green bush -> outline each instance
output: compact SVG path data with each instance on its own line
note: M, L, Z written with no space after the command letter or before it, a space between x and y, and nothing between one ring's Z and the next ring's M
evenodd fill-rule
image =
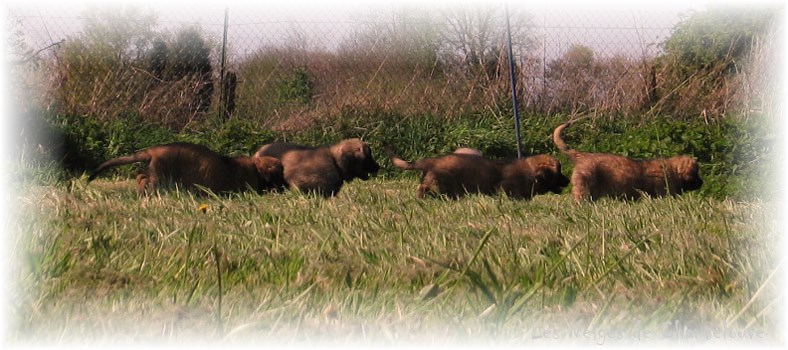
M759 37L764 35L772 24L778 11L770 6L746 4L731 6L718 6L705 11L693 13L677 24L672 34L663 44L666 54L680 63L678 68L684 78L703 70L707 70L719 64L725 64L724 73L734 73L736 64L744 61L750 53L752 45L756 42Z
M280 84L278 90L278 103L297 102L306 104L310 102L314 93L314 84L307 69L302 67L295 69L291 76L284 79Z
M271 131L260 128L256 122L244 119L234 118L226 121L219 118L211 118L204 123L191 130L176 136L179 141L191 142L204 145L220 153L235 156L247 156L252 154L263 144L272 142L276 140L276 134Z
M196 111L205 112L210 108L213 89L212 67L210 57L210 48L213 44L206 41L198 27L183 27L176 32L174 41L167 50L155 50L151 53L156 57L165 51L169 52L169 54L165 76L170 80L175 81L190 77L196 80L198 86L193 97L192 105ZM157 49L156 44L153 49Z
M92 118L83 116L63 115L56 114L44 117L63 137L63 154L60 160L64 169L69 172L78 173L93 169L105 160L130 153L155 144L165 143L174 139L174 133L167 129L144 122L137 114L123 114L107 122L99 122L97 118Z
M701 115L705 119L724 119L726 115L739 114L746 116L750 109L749 105L765 98L759 85L768 80L770 60L774 60L773 39L778 37L779 27L776 14L781 12L773 5L742 4L734 5L711 6L708 10L691 13L676 25L672 34L662 45L665 53L655 60L653 73L654 89L650 98L654 103L651 107L659 111L672 114L675 118L696 119Z

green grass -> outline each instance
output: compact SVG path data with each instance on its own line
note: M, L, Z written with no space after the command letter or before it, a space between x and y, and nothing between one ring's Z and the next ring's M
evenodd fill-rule
M716 331L737 330L744 344L776 339L776 302L779 292L771 275L778 263L775 204L758 201L713 200L693 193L678 198L648 199L633 203L608 200L575 206L568 195L546 195L527 201L473 195L459 200L415 199L415 179L378 179L348 183L337 197L328 200L289 192L265 195L243 194L220 198L196 198L189 193L174 192L138 199L132 181L99 180L86 185L81 178L56 186L24 185L16 195L13 250L14 272L13 313L7 340L13 343L55 344L87 341L103 343L238 342L261 341L276 344L419 344L506 345L561 342L589 344L638 341L636 336L648 336L650 342L691 343L714 337ZM197 209L204 203L209 207L204 213Z

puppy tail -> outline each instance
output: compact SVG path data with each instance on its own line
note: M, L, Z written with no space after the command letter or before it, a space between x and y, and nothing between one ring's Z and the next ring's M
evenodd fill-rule
M554 143L559 150L564 154L573 159L577 156L578 152L570 147L565 143L561 137L561 133L563 130L574 122L574 120L570 120L570 121L560 125L554 130L553 135L553 139Z
M151 157L146 150L144 150L131 155L114 158L107 161L98 166L91 174L88 178L88 182L93 180L103 171L112 167L139 162L149 162L151 159Z
M401 169L406 170L417 170L414 164L406 161L400 158L399 157L396 152L391 145L384 142L383 147L386 153L390 159L393 165Z

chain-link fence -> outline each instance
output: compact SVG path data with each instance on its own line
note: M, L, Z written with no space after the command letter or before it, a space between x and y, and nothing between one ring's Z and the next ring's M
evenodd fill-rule
M628 114L652 111L682 87L693 85L686 79L672 79L659 59L664 54L662 43L670 37L684 10L583 9L563 10L533 8L527 4L447 6L385 5L345 5L328 2L290 5L245 3L228 6L203 4L201 8L189 8L180 3L150 8L135 6L69 8L17 7L9 9L10 42L13 62L27 73L21 85L30 87L31 99L62 112L108 117L129 112L178 128L213 112L228 117L255 118L267 127L287 129L306 125L317 117L340 115L347 110L389 111L409 115L429 114L452 116L511 105L507 45L506 15L509 19L521 107L527 111L546 113L584 109L614 114ZM704 111L720 106L716 102L700 106ZM674 100L672 108L682 108Z

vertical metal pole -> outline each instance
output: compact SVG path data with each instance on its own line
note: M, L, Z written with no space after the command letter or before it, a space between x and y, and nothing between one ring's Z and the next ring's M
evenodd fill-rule
M226 99L227 94L225 80L226 58L227 42L229 11L228 5L225 10L223 33L222 49L221 53L220 76L220 96L221 114L224 118L227 114L227 110Z
M546 23L547 10L545 6L543 13L543 24L542 28L543 34L542 46L543 50L542 71L542 98L540 99L542 111L547 111L547 92L546 69L546 40L547 36Z
M515 66L514 62L512 44L510 24L508 6L508 2L505 6L506 14L506 21L508 41L508 57L510 72L510 76L512 91L513 108L514 112L517 149L517 157L522 158L522 146L520 128L520 119L518 102L516 85Z

